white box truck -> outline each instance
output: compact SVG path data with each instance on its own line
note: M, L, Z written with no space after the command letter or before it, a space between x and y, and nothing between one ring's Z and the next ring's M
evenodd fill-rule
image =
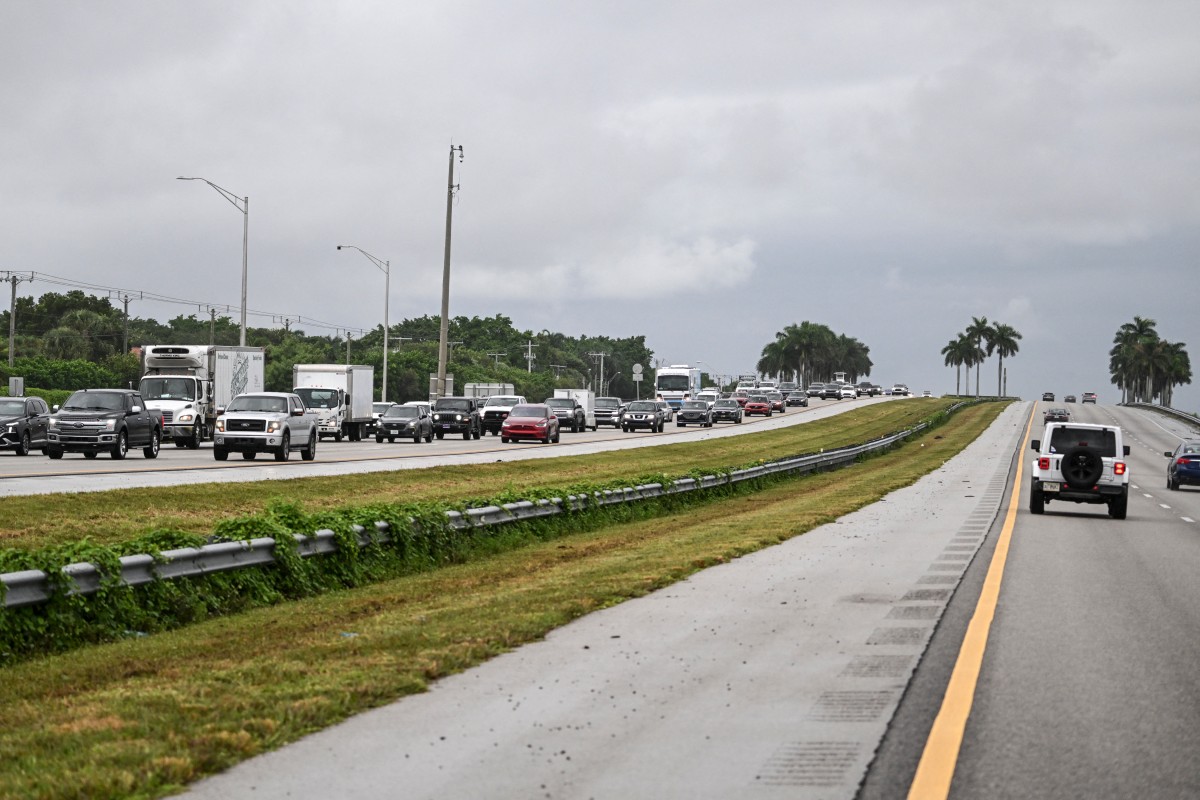
M317 364L295 364L293 371L293 391L300 396L309 410L318 417L318 437L331 437L340 442L344 437L354 441L360 441L372 420L374 385L373 367L364 365Z
M143 374L139 384L139 391L149 408L161 411L163 418L163 436L173 440L177 447L198 448L203 440L212 438L218 408L224 408L238 394L263 391L264 385L265 349L260 347L205 345L147 345L142 348Z
M581 416L578 409L574 412L575 422L566 421L565 424L576 430L589 429L593 431L597 431L597 423L595 415L595 396L593 390L583 389L554 389L554 399L572 399L582 411ZM560 422L565 421L560 413ZM582 422L578 421L582 415ZM559 413L557 407L555 413Z

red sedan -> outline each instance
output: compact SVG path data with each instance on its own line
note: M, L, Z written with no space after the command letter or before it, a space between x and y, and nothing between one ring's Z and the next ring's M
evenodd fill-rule
M515 405L502 423L500 433L502 442L517 441L521 439L535 439L548 444L559 442L559 433L560 429L558 417L548 405L542 404Z
M744 408L749 398L748 392L742 390L738 390L733 393L733 398L737 401L740 406Z
M748 398L743 408L745 416L760 415L768 417L772 415L772 407L770 401L766 396L754 395Z

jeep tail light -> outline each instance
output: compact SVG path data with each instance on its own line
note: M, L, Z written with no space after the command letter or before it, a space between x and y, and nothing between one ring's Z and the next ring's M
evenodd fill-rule
M1114 462L1114 474L1118 476L1125 474L1126 470L1126 464L1123 462Z
M1040 457L1038 461L1038 468L1041 470L1050 470L1050 457Z

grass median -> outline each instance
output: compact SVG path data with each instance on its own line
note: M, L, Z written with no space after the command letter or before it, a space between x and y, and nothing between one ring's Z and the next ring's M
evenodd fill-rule
M85 649L10 667L0 683L0 797L155 797L374 706L423 690L431 679L466 668L534 639L577 617L673 583L698 570L783 541L872 502L938 467L981 433L1003 408L985 403L959 412L938 428L888 453L840 471L778 481L761 491L694 505L665 517L603 527L451 567L216 620L164 634Z

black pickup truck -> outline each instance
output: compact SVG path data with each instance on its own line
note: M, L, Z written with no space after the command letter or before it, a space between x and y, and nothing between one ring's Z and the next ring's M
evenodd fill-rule
M80 390L72 394L61 407L56 407L49 421L47 455L52 459L60 459L65 452L83 453L86 458L94 458L101 452L108 452L113 459L123 459L130 448L141 448L145 457L151 459L158 457L163 429L162 413L158 410L148 410L139 392L131 390L111 389Z

